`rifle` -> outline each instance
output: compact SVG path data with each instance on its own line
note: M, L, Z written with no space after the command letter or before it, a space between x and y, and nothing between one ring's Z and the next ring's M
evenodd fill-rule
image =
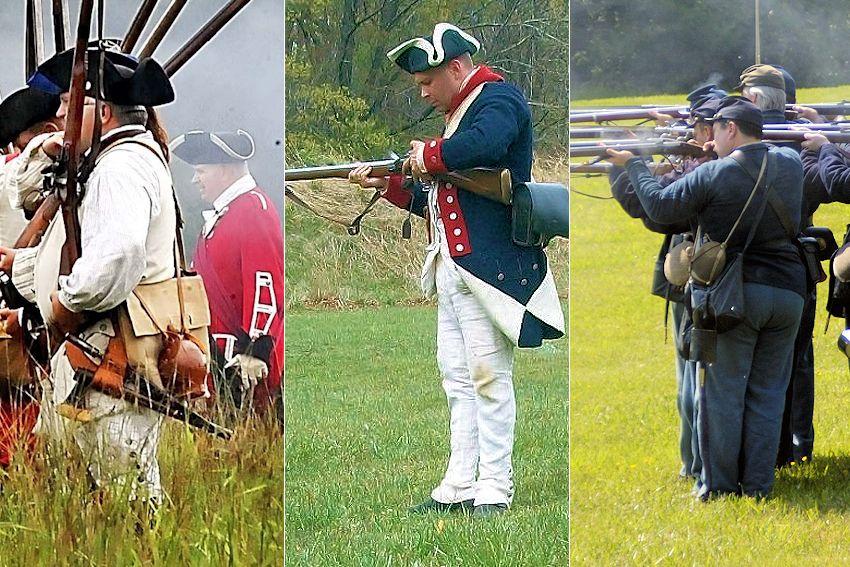
M642 141L634 142L617 141L608 145L581 145L577 147L570 145L570 157L607 157L607 149L614 149L620 151L629 151L636 155L642 156L661 155L679 155L695 157L703 157L709 155L700 147L686 142L672 141L646 142Z
M139 54L139 58L150 57L159 45L167 32L172 26L180 12L186 4L188 0L173 0L149 37Z
M826 116L833 115L850 115L850 102L844 101L836 103L825 103L803 104L804 103L790 104L786 104L786 112L790 111L794 112L793 106L803 106L812 108L818 112L818 114Z
M54 44L56 53L65 51L68 40L68 31L70 27L68 11L67 0L52 0L52 8L53 28Z
M476 168L467 170L433 175L435 180L447 183L451 183L462 189L472 192L507 205L511 203L511 180L510 171L506 169L500 170L489 168ZM389 159L381 161L289 169L285 169L285 181L302 181L326 179L348 179L349 172L361 166L368 165L372 167L371 176L382 177L402 173L403 159Z
M569 163L570 174L601 175L607 175L614 166L610 163L606 163L599 162L597 163L582 164L578 163ZM647 166L654 175L656 174L656 170L662 167L669 167L669 165L665 163L647 163Z
M599 111L575 113L570 113L570 123L584 123L593 122L598 123L622 120L649 120L654 119L649 112L657 112L663 114L671 115L677 118L685 119L689 117L689 111L687 106L660 106L658 107L646 107L629 109L609 110L607 109Z
M125 369L123 383L117 391L110 391L109 394L139 406L147 408L227 440L232 437L232 431L213 422L191 409L167 392L152 384L127 365ZM84 422L92 421L89 411L76 406L74 402L79 401L87 388L94 382L95 374L106 355L88 341L69 333L65 338L68 343L69 356L80 365L75 372L75 385L65 402L58 407L59 413L68 418ZM79 356L73 349L78 349L84 356Z
M26 39L25 56L25 64L26 76L29 77L35 72L37 66L44 58L44 50L42 34L43 25L41 0L27 0L26 4L25 25L25 35Z
M164 69L169 77L173 76L179 69L213 37L243 8L248 4L251 0L232 0L218 12L163 65Z
M124 53L130 53L134 48L144 28L148 22L158 0L144 0L140 5L122 41L121 48Z
M791 128L792 124L769 124L771 125L764 125L762 136L763 141L791 141L800 142L805 141L805 134L810 132L803 130ZM850 130L844 129L840 129L834 125L828 125L806 124L805 127L815 133L823 135L832 143L845 143L850 142ZM673 128L656 128L655 131L668 134L675 134L681 136L688 136L693 134L692 129L686 128Z

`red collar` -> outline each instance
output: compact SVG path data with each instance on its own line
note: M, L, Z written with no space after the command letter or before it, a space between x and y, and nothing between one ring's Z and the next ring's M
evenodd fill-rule
M450 108L446 115L447 120L469 94L482 84L488 82L504 81L503 77L484 65L480 65L479 67L470 78L466 84L452 99Z

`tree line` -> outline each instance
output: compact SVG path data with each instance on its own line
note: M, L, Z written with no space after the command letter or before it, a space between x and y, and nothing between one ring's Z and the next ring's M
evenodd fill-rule
M484 0L474 3L439 0L290 0L286 2L286 139L287 163L291 165L343 157L382 158L391 150L404 151L410 138L440 134L443 118L421 99L409 76L386 58L386 52L410 37L430 35L436 22L447 21L467 30L481 41L482 49L473 59L491 67L524 90L531 104L538 150L565 146L568 138L567 114L568 94L568 0Z

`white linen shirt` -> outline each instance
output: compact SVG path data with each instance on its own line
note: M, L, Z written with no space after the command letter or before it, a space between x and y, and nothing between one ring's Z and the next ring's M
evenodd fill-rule
M69 275L59 277L59 301L70 310L76 312L87 310L101 312L114 308L128 297L140 282L153 283L174 277L174 244L176 223L170 173L155 153L134 143L120 143L102 154L88 181L79 210L82 252ZM140 133L132 138L155 146L152 135L140 126L123 126L110 131L103 139L104 146L108 145L110 135L136 128Z

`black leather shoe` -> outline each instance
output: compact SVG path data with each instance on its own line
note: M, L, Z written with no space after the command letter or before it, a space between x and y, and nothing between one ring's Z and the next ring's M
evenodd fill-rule
M470 499L454 503L444 503L437 501L432 498L428 498L427 500L417 505L408 508L408 513L413 514L423 514L431 512L445 513L450 512L455 512L472 513L474 506L474 500Z
M497 516L507 511L507 504L482 504L474 507L472 515L473 518L488 518Z

